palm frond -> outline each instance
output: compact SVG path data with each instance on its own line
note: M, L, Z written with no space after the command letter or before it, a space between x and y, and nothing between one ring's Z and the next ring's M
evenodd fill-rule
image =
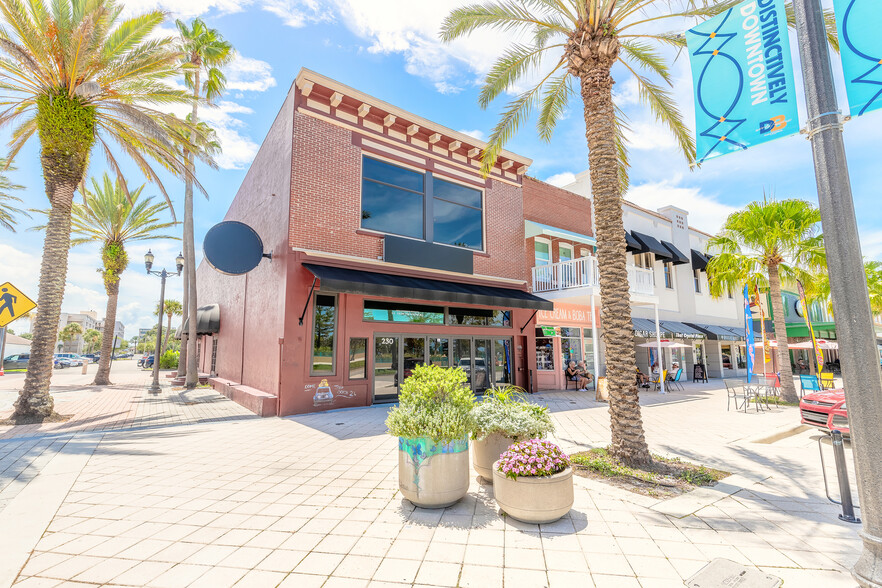
M487 28L499 31L514 33L523 32L530 33L539 28L546 28L567 35L576 23L566 21L552 13L542 14L535 14L531 9L530 3L513 0L497 0L499 1L466 6L455 9L446 17L442 23L439 35L442 41L449 42L466 35L480 28Z

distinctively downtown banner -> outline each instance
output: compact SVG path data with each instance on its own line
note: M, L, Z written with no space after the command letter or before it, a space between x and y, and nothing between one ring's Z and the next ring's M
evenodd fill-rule
M696 109L696 157L699 162L799 132L796 90L783 0L748 0L685 32L693 77Z
M840 46L840 53L846 85L846 90L851 116L859 116L870 110L882 108L882 29L882 3L878 0L833 0Z

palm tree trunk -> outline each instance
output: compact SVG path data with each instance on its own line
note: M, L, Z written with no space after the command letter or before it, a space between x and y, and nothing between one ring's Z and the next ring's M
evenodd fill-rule
M188 337L188 333L183 328L184 323L186 322L189 316L189 279L188 270L183 271L183 296L181 326L180 332L181 338L181 345L179 359L179 364L176 376L179 378L186 376ZM183 255L187 264L189 257L188 251L189 245L185 238L183 244Z
M14 413L10 419L17 423L36 422L52 415L54 410L54 402L49 390L54 361L55 346L58 335L58 326L67 273L70 238L72 201L78 181L51 182L52 174L47 174L47 190L52 204L46 229L40 273L37 313L33 328L29 362L25 382L14 405Z
M597 65L587 66L580 71L581 94L583 101L596 227L597 251L603 320L603 337L608 359L606 369L610 397L611 437L610 454L627 464L642 465L652 461L644 435L635 372L636 363L626 259L626 248L616 150L614 120L615 115L612 97L613 80L610 71L612 61L597 60Z
M778 265L770 262L768 269L771 302L774 318L774 322L777 344L777 352L779 368L779 377L781 386L782 396L785 402L798 402L799 398L795 390L787 337L785 315L781 290L781 283Z
M114 344L114 340L119 288L119 280L117 279L112 286L107 288L108 299L106 309L104 325L102 333L102 343L97 373L91 385L112 385L109 376Z
M197 297L195 255L195 242L193 212L193 181L191 177L187 177L185 183L185 208L184 239L189 245L186 258L187 285L189 296L189 306L188 310L189 328L187 343L185 389L195 389L198 384L198 374L196 346L197 342ZM198 67L194 73L194 99L191 116L191 124L196 125L198 121L197 116L197 109L200 86L200 71ZM190 172L194 173L194 161L193 154L189 153L187 157L187 166Z
M165 350L166 350L170 334L171 328L172 319L172 315L167 315L168 320L167 323L167 328L164 337L162 345L162 352L160 355L164 354Z

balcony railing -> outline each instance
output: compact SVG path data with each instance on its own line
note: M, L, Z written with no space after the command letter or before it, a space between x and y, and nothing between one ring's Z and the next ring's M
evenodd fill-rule
M599 287L599 277L596 257L589 256L577 259L534 267L532 269L533 293L539 293L586 287ZM630 289L632 293L647 295L654 295L654 275L652 270L629 265L627 266Z

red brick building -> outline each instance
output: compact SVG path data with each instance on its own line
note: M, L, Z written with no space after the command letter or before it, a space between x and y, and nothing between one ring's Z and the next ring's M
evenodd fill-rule
M508 152L501 153L488 177L480 176L480 158L484 143L383 102L314 72L301 70L224 219L245 222L260 235L271 258L246 275L228 276L203 263L198 270L199 306L215 305L220 313L220 328L200 338L200 371L212 373L215 387L258 413L285 415L396 400L399 384L420 362L463 367L476 391L508 382L534 390L536 310L552 310L552 304L527 292L525 208L540 206L544 190L559 190L524 177L531 160ZM573 196L574 217L588 210L585 199ZM529 185L538 191L537 197L524 196Z

